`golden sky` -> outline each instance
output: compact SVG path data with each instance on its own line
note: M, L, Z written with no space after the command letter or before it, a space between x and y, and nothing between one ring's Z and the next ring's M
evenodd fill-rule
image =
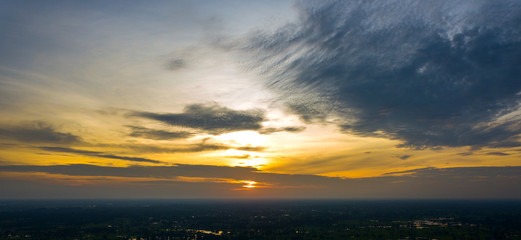
M269 1L249 2L228 0L215 3L211 1L117 2L5 1L0 8L2 38L0 42L0 195L4 198L424 198L520 198L520 157L521 35L518 24L521 7L519 2L415 1L331 1L326 3L309 1Z

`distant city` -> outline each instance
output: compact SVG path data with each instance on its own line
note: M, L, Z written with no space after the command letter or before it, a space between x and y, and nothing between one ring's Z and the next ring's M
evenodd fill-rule
M118 239L141 240L202 239L419 239L521 239L521 201L505 200L359 200L231 200L73 200L32 201L2 201L0 208L0 239Z

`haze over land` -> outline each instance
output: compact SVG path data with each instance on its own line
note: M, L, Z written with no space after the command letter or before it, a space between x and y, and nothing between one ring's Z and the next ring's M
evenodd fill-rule
M521 198L521 108L521 1L223 1L157 1L144 3L136 1L1 1L0 6L0 198Z

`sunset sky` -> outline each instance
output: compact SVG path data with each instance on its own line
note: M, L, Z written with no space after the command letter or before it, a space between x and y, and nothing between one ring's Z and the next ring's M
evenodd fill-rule
M270 1L10 1L0 1L0 198L521 198L521 1L482 1Z

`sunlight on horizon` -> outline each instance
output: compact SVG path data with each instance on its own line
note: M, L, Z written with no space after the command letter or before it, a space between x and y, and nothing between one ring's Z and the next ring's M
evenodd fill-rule
M254 185L258 183L254 181L246 181L242 182L246 184L245 185L241 186L248 189L252 189L256 187L256 186Z

